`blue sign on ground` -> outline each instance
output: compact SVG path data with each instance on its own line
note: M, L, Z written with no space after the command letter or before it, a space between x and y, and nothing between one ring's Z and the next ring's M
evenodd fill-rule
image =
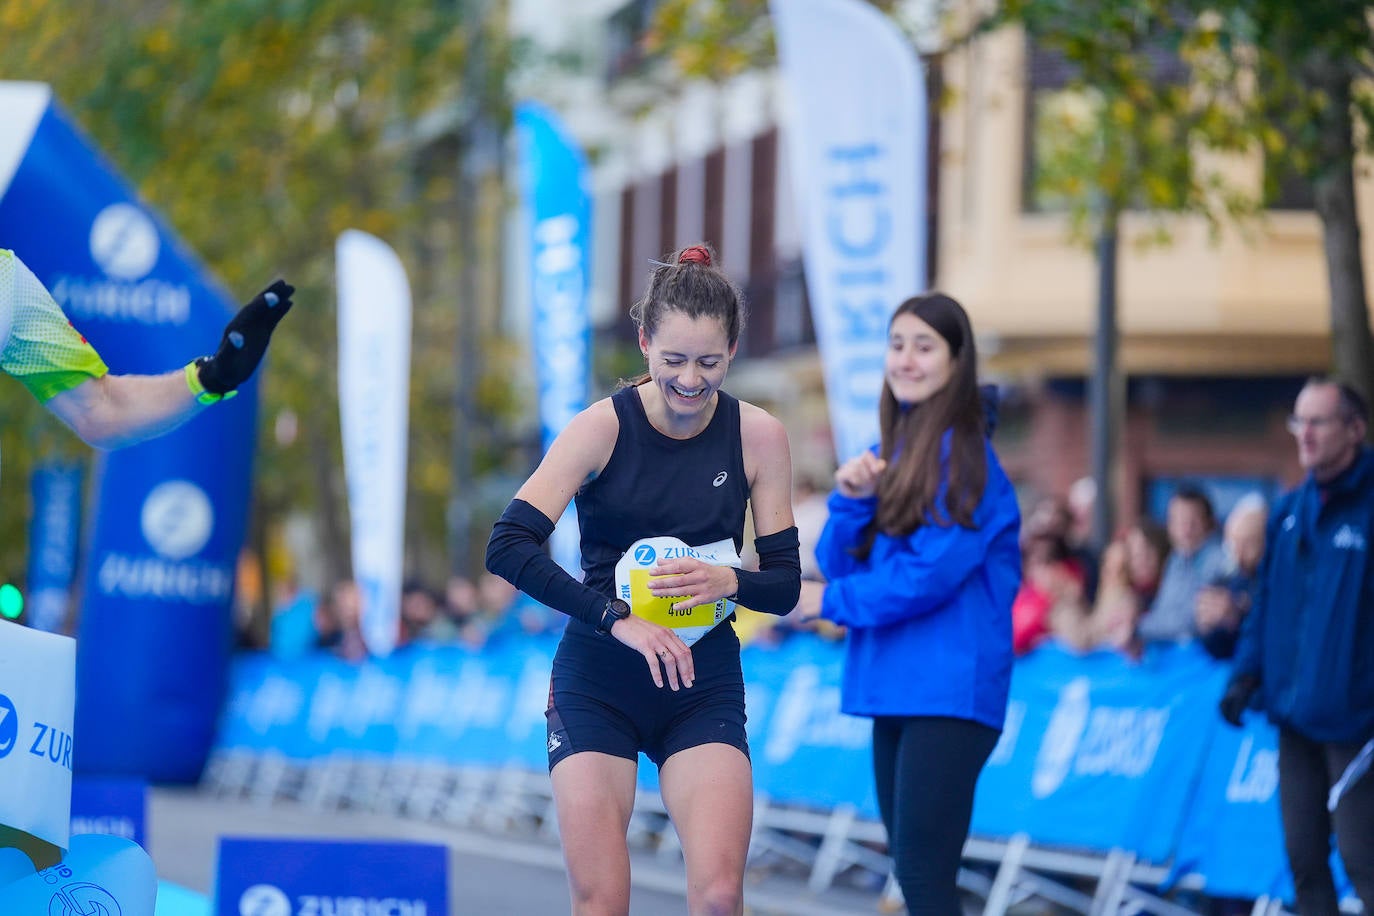
M331 841L298 839L222 837L220 841L214 901L217 913L263 916L298 916L329 913L384 913L390 916L446 916L448 911L447 852L444 846L418 843Z

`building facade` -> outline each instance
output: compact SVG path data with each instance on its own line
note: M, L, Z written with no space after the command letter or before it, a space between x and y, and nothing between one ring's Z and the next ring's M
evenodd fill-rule
M722 85L673 85L641 53L653 2L556 4L521 0L512 9L514 28L547 48L574 49L583 69L558 79L532 74L528 91L560 111L595 163L594 302L602 340L631 340L627 309L646 281L650 259L704 238L716 247L724 267L748 292L754 315L730 388L777 411L789 425L800 473L825 478L833 465L821 377L802 279L800 234L783 145L789 99L775 71L754 71ZM1185 479L1210 485L1223 503L1249 487L1271 493L1298 478L1294 449L1283 422L1304 376L1327 370L1330 349L1327 288L1319 221L1298 196L1253 222L1213 238L1201 216L1167 220L1170 245L1146 244L1159 222L1133 213L1123 219L1119 266L1119 356L1126 406L1113 485L1118 519L1156 511L1168 489ZM931 104L930 243L935 286L963 301L974 319L985 374L1003 385L1006 396L997 443L1014 478L1027 494L1061 493L1088 470L1086 382L1091 373L1098 273L1091 250L1069 240L1067 217L1034 198L1035 111L1045 96L1063 87L1019 31L1003 30L946 55L925 58ZM1263 163L1239 159L1221 165L1239 182L1260 182ZM1365 210L1374 184L1365 180L1358 193Z

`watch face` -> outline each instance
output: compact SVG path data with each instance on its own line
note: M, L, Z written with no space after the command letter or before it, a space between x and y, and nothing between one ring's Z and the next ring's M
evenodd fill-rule
M610 600L610 609L612 614L618 619L624 619L630 615L631 609L628 603L619 598Z

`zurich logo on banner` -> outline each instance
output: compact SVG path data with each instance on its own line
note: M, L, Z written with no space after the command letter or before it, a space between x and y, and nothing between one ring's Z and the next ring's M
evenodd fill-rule
M214 907L217 913L250 916L326 916L330 914L385 914L389 916L444 916L448 913L447 848L435 844L335 841L224 837L220 839Z
M886 15L861 0L770 0L784 85L792 102L787 135L796 196L802 213L806 281L813 312L838 460L854 456L877 440L877 414L889 317L901 301L922 291L926 282L925 252L926 92L916 53L910 42Z
M1134 849L1143 861L1162 862L1170 858L1211 733L1217 728L1213 696L1220 694L1223 671L1197 647L1158 647L1135 664L1117 653L1101 652L1078 656L1050 643L1019 659L1013 673L1006 728L980 777L974 808L973 831L984 836L1005 837L1025 831L1039 842L1106 851L1117 847ZM1102 798L1111 798L1111 817L1102 816Z
M211 744L231 648L228 632L236 562L245 532L256 431L256 384L251 379L237 398L221 403L165 437L97 457L80 616L77 727L83 738L79 766L90 772L121 773L168 781L197 780ZM0 84L0 236L18 243L16 251L115 373L161 374L214 350L235 305L121 178L38 83Z

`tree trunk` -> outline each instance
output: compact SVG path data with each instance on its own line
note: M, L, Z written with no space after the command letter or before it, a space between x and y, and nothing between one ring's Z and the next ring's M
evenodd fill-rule
M1354 149L1351 98L1351 74L1341 61L1316 62L1310 69L1315 86L1327 94L1329 103L1318 123L1320 132L1318 170L1313 182L1316 209L1321 221L1330 297L1333 374L1359 390L1368 400L1374 393L1374 345L1371 340L1354 179Z

